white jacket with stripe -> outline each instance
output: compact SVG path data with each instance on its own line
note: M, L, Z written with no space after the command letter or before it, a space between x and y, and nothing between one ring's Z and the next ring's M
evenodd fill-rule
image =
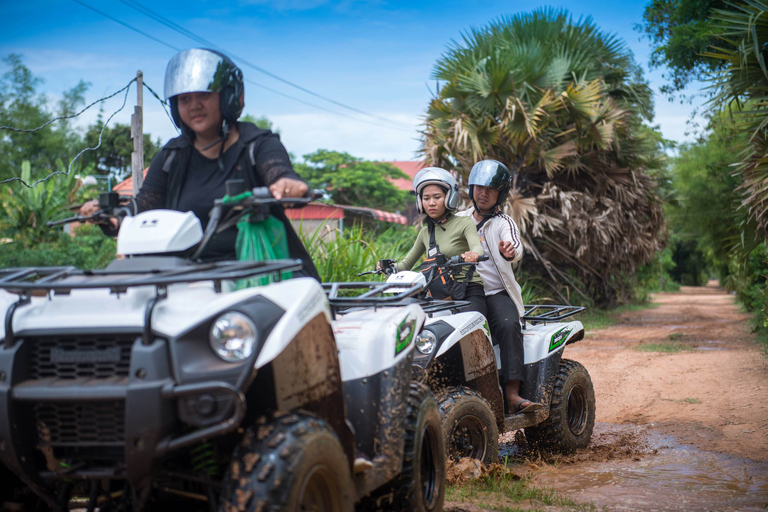
M483 228L485 235L486 244L489 250L491 259L507 292L517 307L521 320L524 313L524 306L520 286L516 280L512 266L516 262L522 258L523 248L518 228L512 218L505 214L501 213L494 216L484 224ZM514 257L508 261L498 250L499 243L503 240L510 241L514 249ZM474 210L474 206L467 210L455 213L454 215L471 217Z

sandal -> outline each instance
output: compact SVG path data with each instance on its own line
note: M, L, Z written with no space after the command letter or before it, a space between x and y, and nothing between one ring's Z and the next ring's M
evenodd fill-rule
M514 405L514 414L526 413L533 412L540 410L544 408L543 404L536 402L523 398Z

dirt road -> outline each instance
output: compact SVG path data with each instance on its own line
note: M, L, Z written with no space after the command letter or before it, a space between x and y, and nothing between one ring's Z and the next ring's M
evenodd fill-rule
M594 383L597 405L597 422L591 447L554 464L528 463L535 487L552 488L574 501L591 503L605 510L640 511L663 510L762 510L768 501L768 363L749 328L749 315L743 313L726 292L713 285L701 288L683 287L680 292L654 295L655 308L624 313L615 326L588 333L585 340L567 348L564 357L577 360L587 367ZM449 503L446 509L453 512L476 509L471 503ZM642 346L670 350L674 352L641 351ZM551 510L571 510L538 506L530 503L531 508Z
M741 312L730 295L713 285L700 288L683 287L679 293L656 294L653 299L660 306L650 309L625 313L614 326L588 334L586 340L568 348L565 357L578 360L589 369L595 387L598 422L643 425L653 423L655 428L676 438L678 442L692 445L704 450L729 454L768 462L768 363L750 330L749 315ZM638 346L651 344L675 345L688 350L672 353L638 351Z

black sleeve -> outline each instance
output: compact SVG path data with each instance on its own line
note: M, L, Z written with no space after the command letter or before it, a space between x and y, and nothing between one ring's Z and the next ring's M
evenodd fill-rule
M149 210L163 208L165 204L168 182L169 172L162 169L169 155L169 151L163 149L153 158L140 190L136 198L137 211L133 213L140 213Z
M268 131L267 133L258 138L254 150L255 170L259 178L265 186L269 186L282 178L288 178L303 181L301 177L294 171L287 151L281 142L278 135Z

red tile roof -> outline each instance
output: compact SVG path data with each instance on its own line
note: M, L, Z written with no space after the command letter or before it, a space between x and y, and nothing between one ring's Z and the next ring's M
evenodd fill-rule
M285 212L287 217L292 220L316 220L339 219L343 219L343 209L336 206L319 203L312 203L302 208L290 209L286 209Z
M128 177L127 179L121 182L114 186L112 190L117 192L123 195L133 195L133 181L132 177ZM146 167L143 172L145 179L147 174L149 167Z
M370 208L344 205L331 205L319 203L312 203L303 208L295 209L286 209L285 212L287 217L292 220L314 220L343 219L345 211L353 214L369 216L376 220L407 225L407 217L398 214Z
M395 185L401 190L412 191L412 181L418 171L425 167L425 163L422 161L393 161L389 162L385 162L393 165L397 167L410 177L410 180L401 178L392 180Z

